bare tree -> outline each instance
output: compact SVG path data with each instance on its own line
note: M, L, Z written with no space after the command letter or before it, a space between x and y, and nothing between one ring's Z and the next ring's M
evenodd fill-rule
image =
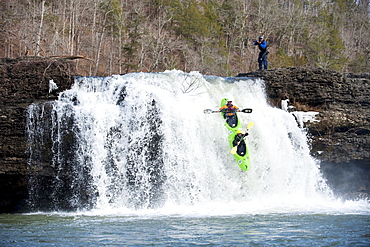
M197 70L206 74L231 75L248 70L256 69L258 49L251 43L260 35L266 36L270 52L269 59L271 67L282 66L320 66L356 72L369 70L370 43L369 2L365 0L338 0L326 1L324 5L320 0L307 1L303 0L222 0L218 1L200 0L67 0L56 1L36 0L0 0L0 55L10 57L29 55L45 56L62 55L81 55L91 59L76 62L79 73L91 75L103 75L136 71L162 71L166 69L178 68L186 71Z

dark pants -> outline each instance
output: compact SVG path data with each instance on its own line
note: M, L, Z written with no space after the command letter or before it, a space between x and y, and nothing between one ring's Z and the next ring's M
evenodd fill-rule
M238 145L237 150L237 154L240 156L244 156L246 153L246 145L244 141L243 141Z
M262 69L262 64L264 67L264 69L268 69L267 54L270 52L266 51L261 51L259 54L258 58L259 68L260 69Z
M238 124L238 119L236 115L236 114L231 115L233 116L229 116L227 115L225 116L227 124L231 127L236 127Z

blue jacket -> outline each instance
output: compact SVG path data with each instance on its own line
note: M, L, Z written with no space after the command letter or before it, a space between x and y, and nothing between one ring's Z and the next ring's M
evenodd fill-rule
M267 47L267 43L265 40L260 44L256 41L255 40L254 45L258 45L258 47L260 50L261 51L266 51Z

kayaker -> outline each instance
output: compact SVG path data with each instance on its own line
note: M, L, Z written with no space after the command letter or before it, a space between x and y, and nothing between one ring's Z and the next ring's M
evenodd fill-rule
M233 145L234 147L238 145L237 149L237 153L241 156L244 156L246 151L246 144L243 137L248 136L248 132L243 133L241 130L238 130L236 135L235 136L233 141Z
M238 144L240 141L240 144L243 143L245 144L244 139L244 137L249 135L248 132L246 132L243 134L244 133L240 130L238 130L237 133L234 138L233 142L233 146L239 145Z
M225 116L226 122L230 125L228 126L235 127L237 124L237 119L236 112L240 112L239 108L237 106L233 105L231 100L228 100L226 104L219 109L219 111L224 113L224 118Z

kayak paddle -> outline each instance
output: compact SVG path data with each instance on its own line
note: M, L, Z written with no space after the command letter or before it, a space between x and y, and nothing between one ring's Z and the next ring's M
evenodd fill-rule
M221 111L216 111L209 109L205 109L204 112L205 114L216 113L217 113ZM246 108L241 110L238 112L248 113L252 113L252 109L250 108Z
M241 141L239 141L236 146L233 147L230 151L230 153L235 154L236 154L237 150L238 147ZM254 122L249 122L248 127L247 125L247 130L248 130L254 126Z
M248 113L252 113L252 109L250 108L244 108L246 109L243 109L239 112Z
M216 113L220 111L214 111L210 109L205 109L204 112L204 114Z

